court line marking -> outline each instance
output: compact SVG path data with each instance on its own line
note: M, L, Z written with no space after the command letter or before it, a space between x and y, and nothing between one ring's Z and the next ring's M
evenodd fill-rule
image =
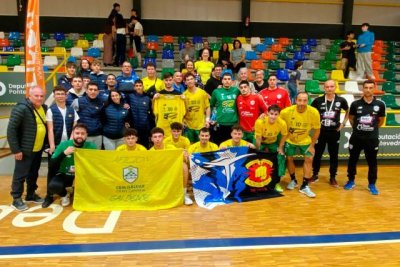
M95 256L118 255L141 254L164 253L200 252L209 251L230 251L235 250L295 248L335 246L370 245L377 244L400 243L400 232L383 232L381 233L347 234L333 235L299 236L261 237L237 238L213 239L172 240L154 241L104 243L82 244L37 245L27 246L18 246L0 247L0 259L27 258L66 257L77 256Z

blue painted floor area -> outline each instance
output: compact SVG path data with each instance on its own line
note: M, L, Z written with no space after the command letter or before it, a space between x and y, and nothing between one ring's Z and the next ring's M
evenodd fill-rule
M264 246L296 246L318 244L322 245L324 244L328 245L332 243L343 243L366 242L393 241L400 240L400 232L382 232L378 233L369 233L329 235L299 236L263 237L235 238L213 239L174 240L158 241L134 242L101 243L87 244L40 245L0 247L0 256L15 255L46 254L81 253L85 253L129 251L147 251L158 250L158 251L175 249L174 250L196 249L217 248L226 248Z

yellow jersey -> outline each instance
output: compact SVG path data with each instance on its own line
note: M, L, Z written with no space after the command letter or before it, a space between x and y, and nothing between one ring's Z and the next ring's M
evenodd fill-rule
M280 117L286 122L288 129L288 137L286 141L287 142L294 145L308 145L312 142L309 133L311 129L320 129L321 126L320 121L320 115L317 109L313 107L308 105L306 111L299 113L297 110L297 106L293 105L282 110Z
M193 93L187 90L182 94L185 96L186 110L185 120L186 124L189 129L199 130L205 126L206 116L205 114L206 110L210 105L209 99L207 93L202 89L196 87L196 91Z
M217 145L216 144L211 142L207 142L206 146L205 147L201 146L200 141L195 143L190 146L188 151L190 154L193 153L200 153L216 151L219 149Z
M241 146L248 146L248 142L242 139L240 140L239 145L235 145L234 146L233 141L234 140L231 139L227 140L221 143L219 147L220 148L238 147Z
M190 144L190 142L188 138L183 136L179 136L178 141L176 142L174 141L172 136L170 136L164 139L164 144L168 145L172 145L177 148L181 148L187 150L189 148Z
M151 86L155 85L156 91L158 92L162 90L165 86L163 80L158 78L155 80L151 80L147 77L144 77L142 80L143 84L143 88L144 92L147 92Z
M37 152L41 150L43 147L44 141L46 134L46 127L45 122L46 124L46 118L44 110L42 106L38 109L35 110L38 112L34 112L35 116L36 123L37 127L34 145L33 148L33 152Z
M255 137L261 137L261 143L266 144L271 144L277 142L277 138L280 133L282 136L286 136L288 133L286 122L279 117L277 119L273 124L269 123L269 119L267 116L263 119L257 119L254 127L255 129Z
M161 94L159 98L155 99L153 105L153 111L156 118L156 125L164 130L165 137L169 137L171 134L170 123L176 122L183 123L183 118L186 112L185 103L183 99L178 95Z
M136 144L134 149L130 148L125 144L123 144L119 146L116 149L116 151L147 151L147 149L143 146L139 144Z

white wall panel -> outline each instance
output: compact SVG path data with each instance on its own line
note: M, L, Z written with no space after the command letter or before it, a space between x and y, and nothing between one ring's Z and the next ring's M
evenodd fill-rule
M18 15L17 4L15 0L0 0L0 15L13 16L14 16Z
M391 7L369 6L363 6L355 5L353 11L353 24L359 25L367 21L371 26L375 25L390 26L400 26L400 7Z

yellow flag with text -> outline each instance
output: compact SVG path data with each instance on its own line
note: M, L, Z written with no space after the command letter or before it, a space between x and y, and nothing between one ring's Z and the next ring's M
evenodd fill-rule
M84 211L101 211L124 210L153 210L170 208L182 205L183 201L183 150L141 151L106 151L78 149L75 153L75 188L73 209Z

